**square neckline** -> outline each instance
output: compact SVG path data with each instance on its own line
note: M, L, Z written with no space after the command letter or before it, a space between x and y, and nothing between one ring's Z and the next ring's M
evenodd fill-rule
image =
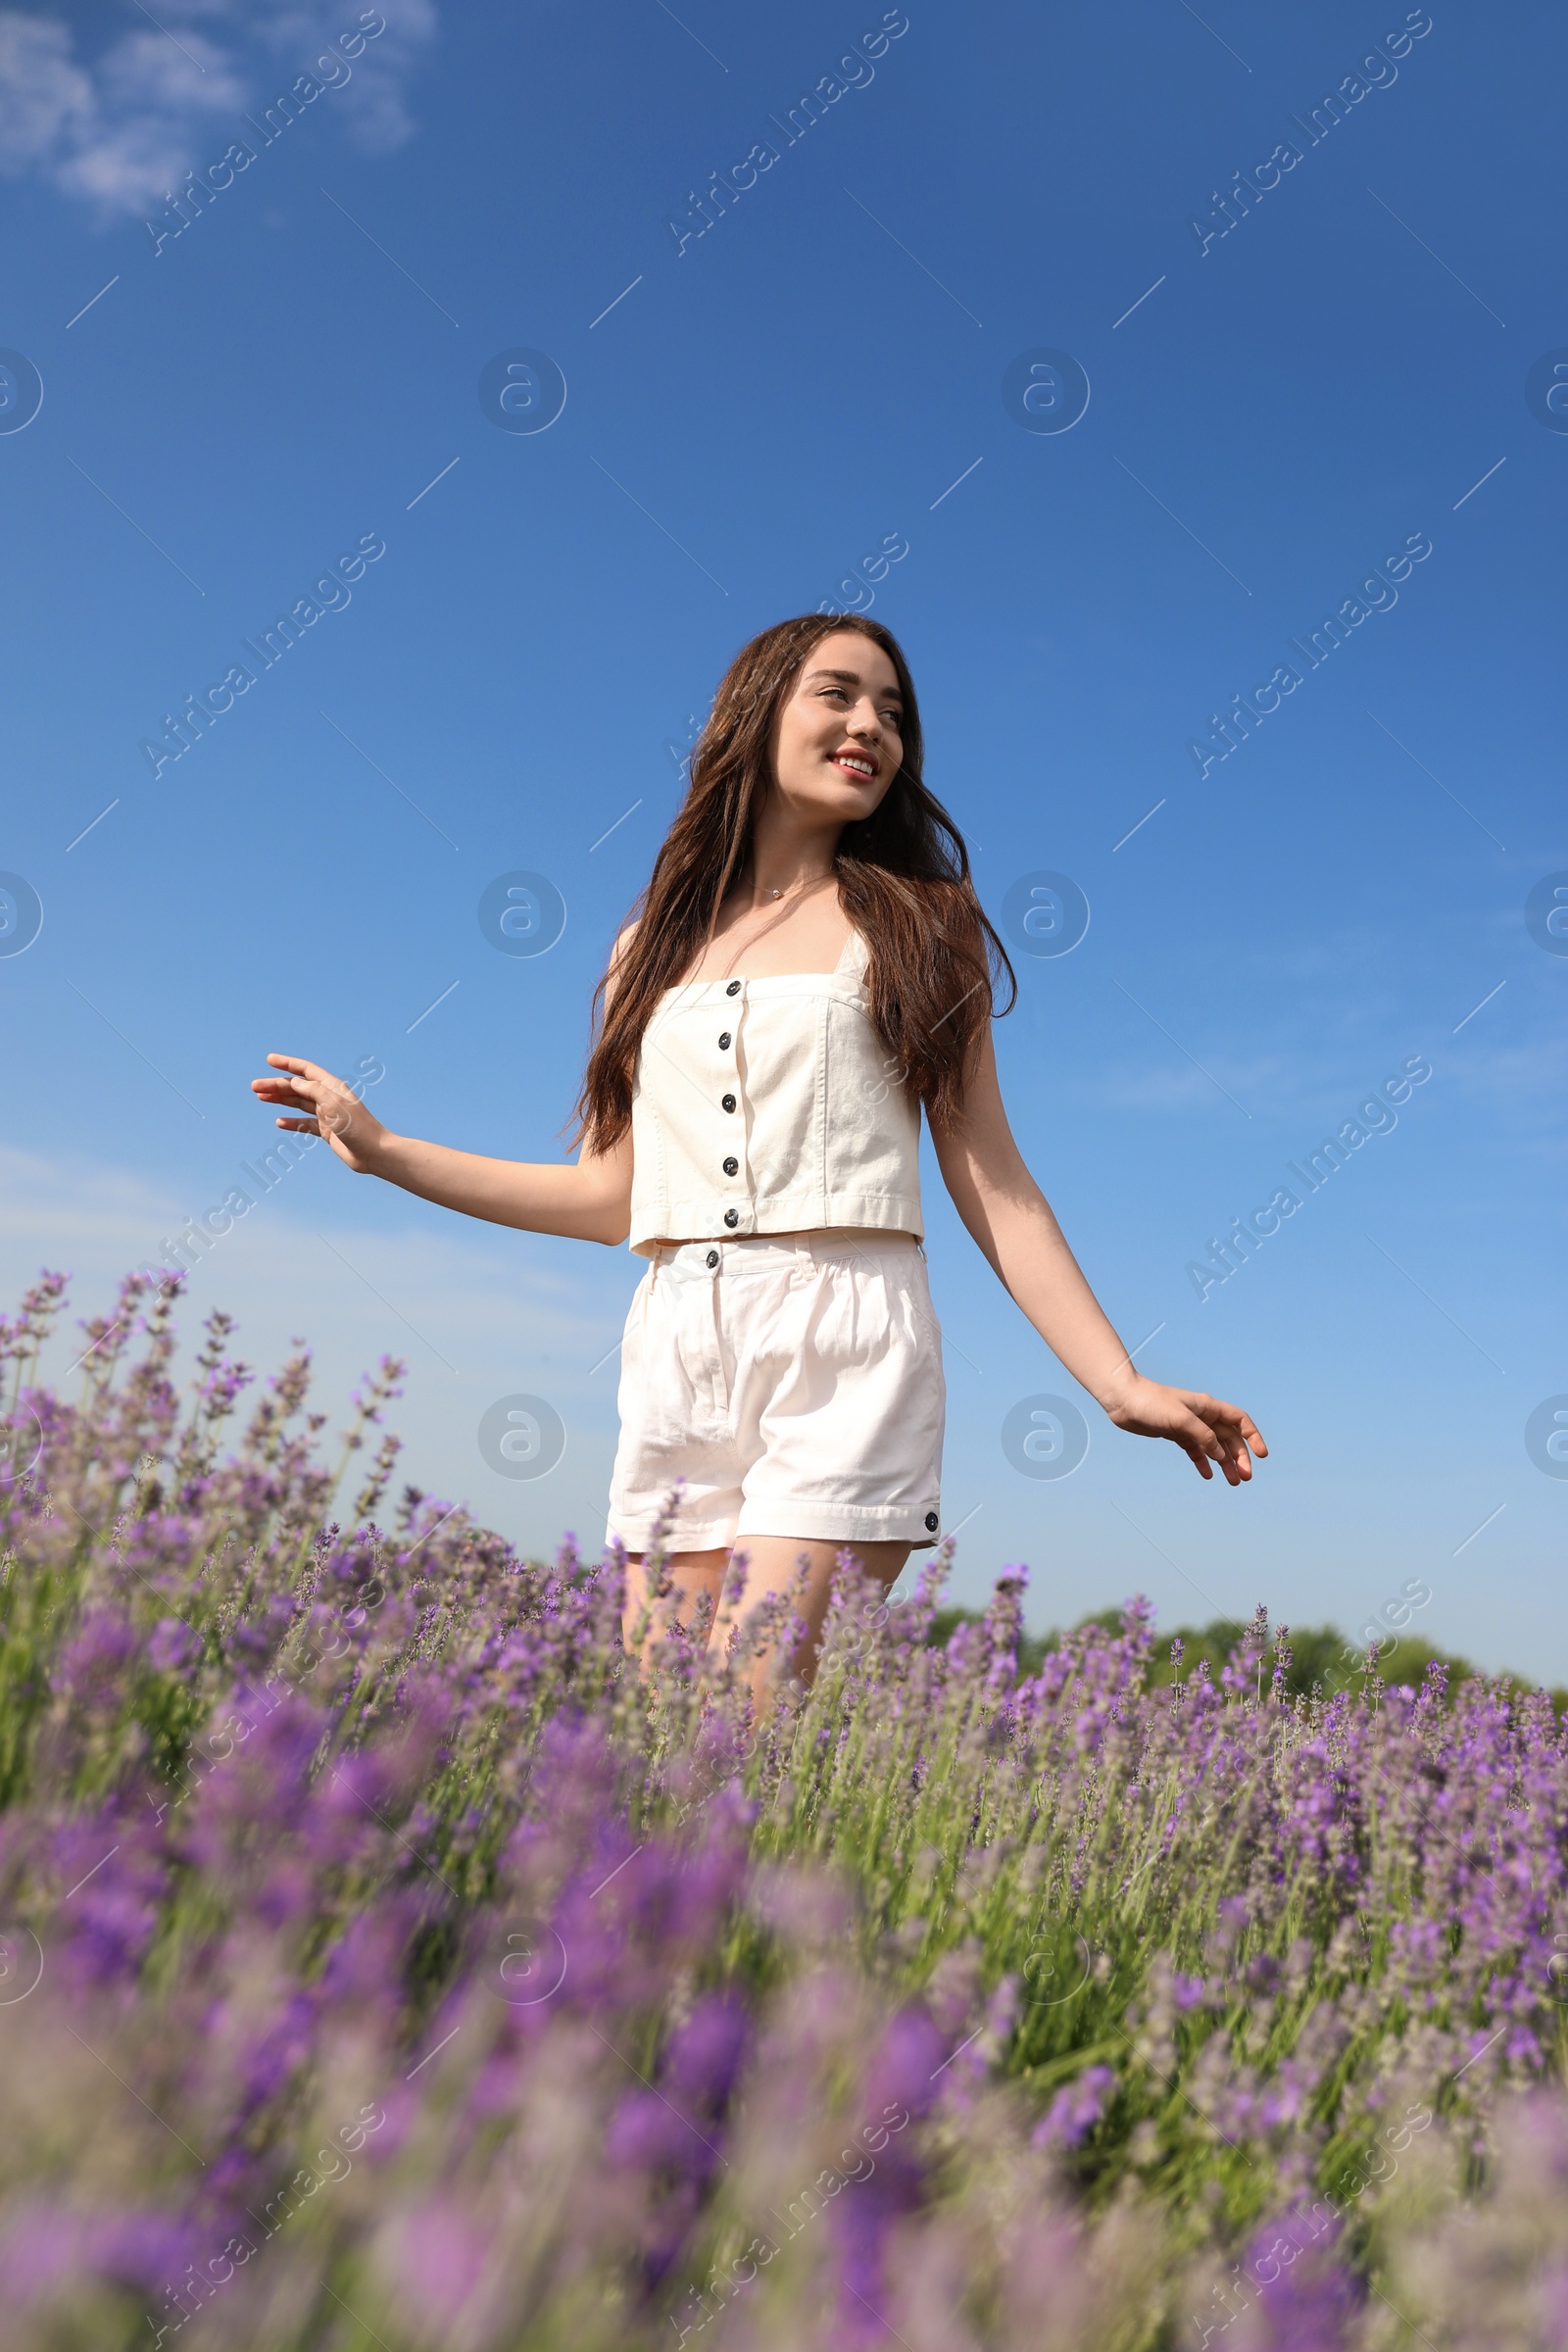
M859 931L852 923L845 945L835 965L830 971L768 973L749 980L744 972L737 971L710 979L687 981L662 992L663 998L677 997L698 989L728 988L734 980L752 988L764 987L777 982L833 981L852 973L858 980L863 977L869 958L869 952Z

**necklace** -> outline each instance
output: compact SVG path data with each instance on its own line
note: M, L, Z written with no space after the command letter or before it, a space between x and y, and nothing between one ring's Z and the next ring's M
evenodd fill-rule
M791 887L790 895L801 895L830 877L822 875L808 876L806 880ZM776 902L786 895L784 887L769 887L766 893L768 900Z

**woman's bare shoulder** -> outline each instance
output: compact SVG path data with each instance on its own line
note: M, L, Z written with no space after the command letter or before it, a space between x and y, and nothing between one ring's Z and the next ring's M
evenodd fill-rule
M634 936L638 931L640 918L633 917L619 930L612 949L605 981L607 1002L613 997L625 975L626 961Z

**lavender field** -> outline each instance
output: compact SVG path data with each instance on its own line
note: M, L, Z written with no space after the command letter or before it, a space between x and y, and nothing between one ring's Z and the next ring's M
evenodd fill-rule
M86 1331L70 1401L35 1384L36 1356L64 1286L47 1276L0 1333L8 1450L0 1479L0 2296L16 2352L108 2352L173 2341L255 2352L573 2352L679 2346L1142 2351L1568 2345L1568 2101L1562 2082L1568 1970L1568 1754L1550 1697L1499 1679L1386 1681L1375 1664L1333 1697L1291 1690L1289 1642L1258 1615L1217 1676L1203 1663L1157 1682L1148 1609L1064 1636L1020 1678L1021 1570L1001 1580L985 1617L933 1642L945 1553L901 1607L845 1574L815 1684L751 1725L744 1651L715 1672L694 1633L668 1622L647 1680L621 1656L617 1563L524 1561L449 1502L395 1489L386 1363L330 1441L301 1357L251 1396L223 1316L210 1321L194 1396L171 1385L179 1294L135 1279Z

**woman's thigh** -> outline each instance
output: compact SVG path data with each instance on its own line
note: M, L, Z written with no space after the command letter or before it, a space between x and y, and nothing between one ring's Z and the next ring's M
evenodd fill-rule
M733 1628L770 1592L783 1593L790 1588L803 1555L807 1562L807 1582L799 1607L806 1626L806 1634L787 1668L810 1682L839 1552L848 1550L885 1592L896 1582L913 1548L907 1541L844 1542L760 1535L741 1539L734 1550L746 1559L745 1581L725 1603L710 1638L710 1649L725 1645Z
M674 1614L677 1623L691 1627L699 1602L706 1594L715 1615L730 1552L724 1547L668 1553L663 1562L662 1572L675 1595ZM637 1628L650 1608L644 1554L627 1554L626 1587L622 1617L623 1644L629 1654L638 1647ZM640 1647L643 1656L660 1634L650 1617Z
M690 1627L700 1599L706 1595L712 1609L709 1650L721 1653L732 1633L768 1593L789 1592L803 1556L807 1563L806 1589L799 1607L807 1632L783 1670L811 1681L838 1554L847 1549L884 1592L892 1590L913 1547L902 1540L845 1544L835 1541L756 1535L736 1545L734 1555L722 1548L673 1553L665 1560L663 1572L676 1595L675 1620ZM622 1641L629 1655L636 1650L645 1660L660 1632L651 1621L644 1555L628 1556ZM779 1663L771 1647L760 1655L752 1678L760 1692ZM744 1579L723 1603L723 1586L732 1556L745 1559ZM637 1631L644 1626L640 1647Z

